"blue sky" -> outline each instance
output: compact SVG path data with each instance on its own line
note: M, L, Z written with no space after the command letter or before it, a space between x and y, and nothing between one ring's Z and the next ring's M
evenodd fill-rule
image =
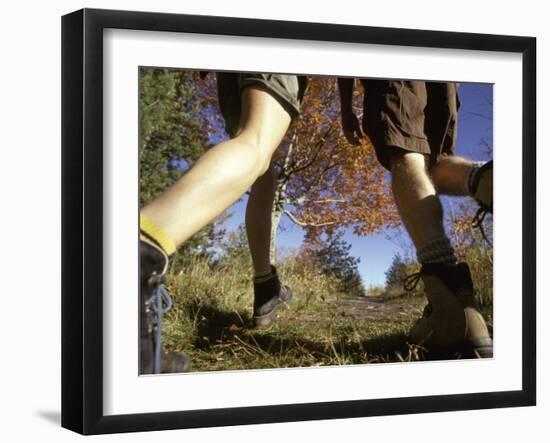
M457 147L456 154L478 161L488 160L488 156L483 141L492 145L492 85L488 84L466 83L461 83L459 90L461 105L459 112ZM353 234L349 228L345 234L344 239L352 245L351 252L354 256L360 258L359 269L361 276L366 287L379 285L383 285L385 281L385 272L390 265L394 255L398 253L402 254L411 252L408 235L403 230L383 232L379 234L360 237ZM277 241L278 250L287 250L299 247L303 239L303 230L285 218L282 219ZM229 230L237 229L244 221L244 210L246 206L246 196L228 210L233 216L225 223L225 227Z

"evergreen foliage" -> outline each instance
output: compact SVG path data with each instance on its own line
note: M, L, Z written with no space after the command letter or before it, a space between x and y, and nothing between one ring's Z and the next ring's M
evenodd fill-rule
M140 68L140 204L144 205L176 181L203 152L206 139L201 129L194 97L194 80L191 72L152 68Z
M393 258L390 266L385 273L386 279L386 286L389 287L391 286L396 287L402 286L405 279L409 273L409 267L403 259L400 254L396 254Z
M360 259L355 257L350 254L351 245L343 239L344 234L344 230L339 230L325 240L315 251L315 257L324 274L337 278L340 283L340 290L352 296L365 296L365 290L359 273L358 266Z

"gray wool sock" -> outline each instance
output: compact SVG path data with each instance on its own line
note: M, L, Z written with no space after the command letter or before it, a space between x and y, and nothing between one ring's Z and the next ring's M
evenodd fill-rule
M456 264L458 261L453 247L447 237L442 237L431 240L417 250L417 259L422 265L431 263L452 264Z

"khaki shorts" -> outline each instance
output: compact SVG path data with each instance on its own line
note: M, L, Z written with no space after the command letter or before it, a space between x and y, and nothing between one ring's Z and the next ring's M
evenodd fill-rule
M363 129L373 143L379 161L386 169L391 170L391 157L397 153L405 151L416 152L429 156L431 166L435 164L441 155L453 155L456 145L458 109L460 105L458 97L458 84L438 82L370 80L361 80L365 89L364 102Z
M218 97L221 113L224 119L226 132L232 137L238 129L241 115L241 93L244 88L251 85L257 85L266 90L279 102L290 115L292 119L296 118L300 112L300 107L307 85L307 77L292 75L252 73L231 73L217 72Z

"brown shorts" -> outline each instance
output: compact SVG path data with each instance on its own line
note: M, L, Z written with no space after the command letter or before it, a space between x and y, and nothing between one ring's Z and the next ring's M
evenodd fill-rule
M233 73L217 72L218 98L221 112L224 119L226 132L233 137L239 126L241 114L241 93L244 88L251 85L258 85L269 92L285 109L290 115L292 119L296 118L300 112L300 107L307 85L307 77L292 75L252 73Z
M457 115L459 106L458 91L458 84L441 82L372 80L362 79L361 81L365 89L364 102L363 129L373 143L379 161L386 169L391 170L391 157L397 153L405 151L416 152L429 156L431 165L435 164L441 155L452 155L455 149L457 132Z

